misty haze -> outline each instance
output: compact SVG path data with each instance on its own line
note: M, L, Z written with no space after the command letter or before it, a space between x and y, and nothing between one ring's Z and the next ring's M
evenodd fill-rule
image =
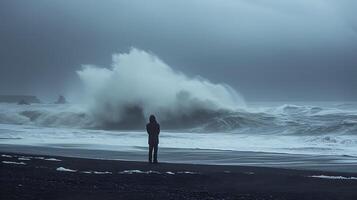
M94 199L338 199L356 199L357 175L357 43L357 1L343 0L221 0L192 1L62 0L55 1L39 0L1 0L0 5L0 121L1 187L6 189L0 192L7 199L84 199L90 197Z

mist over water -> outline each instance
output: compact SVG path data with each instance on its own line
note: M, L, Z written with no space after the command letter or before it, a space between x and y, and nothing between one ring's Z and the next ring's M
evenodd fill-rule
M223 112L235 111L246 106L242 97L232 88L225 84L215 84L201 77L188 77L183 72L176 71L153 54L134 48L127 53L114 54L112 58L112 66L109 68L104 68L91 65L85 65L77 72L85 88L85 102L89 107L89 111L93 116L99 125L109 128L120 128L124 129L137 128L142 128L145 123L147 117L151 114L155 114L167 128L185 128L200 124L217 115Z

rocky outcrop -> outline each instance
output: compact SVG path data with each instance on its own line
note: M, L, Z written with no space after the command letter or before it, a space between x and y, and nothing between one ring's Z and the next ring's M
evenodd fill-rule
M58 104L66 104L67 102L67 101L64 96L60 95L55 103Z

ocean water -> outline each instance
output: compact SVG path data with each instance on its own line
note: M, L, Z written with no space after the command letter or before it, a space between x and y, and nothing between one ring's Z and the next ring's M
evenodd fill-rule
M204 116L200 115L203 120L183 126L185 128L165 128L165 123L162 124L162 132L160 138L160 148L224 150L258 152L316 155L357 156L357 103L353 102L346 103L334 102L301 102L295 103L271 102L250 104L243 110L218 112ZM73 148L118 151L134 151L147 146L147 135L144 129L121 130L99 124L95 117L83 105L73 104L60 105L54 104L41 104L25 105L7 104L1 103L0 108L0 144L26 145L62 148Z

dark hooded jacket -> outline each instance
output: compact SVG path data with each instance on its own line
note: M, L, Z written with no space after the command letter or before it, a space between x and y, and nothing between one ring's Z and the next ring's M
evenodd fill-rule
M157 145L159 144L159 140L160 126L157 122L154 116L150 116L150 123L147 124L146 127L148 135L149 135L148 142L149 145Z

